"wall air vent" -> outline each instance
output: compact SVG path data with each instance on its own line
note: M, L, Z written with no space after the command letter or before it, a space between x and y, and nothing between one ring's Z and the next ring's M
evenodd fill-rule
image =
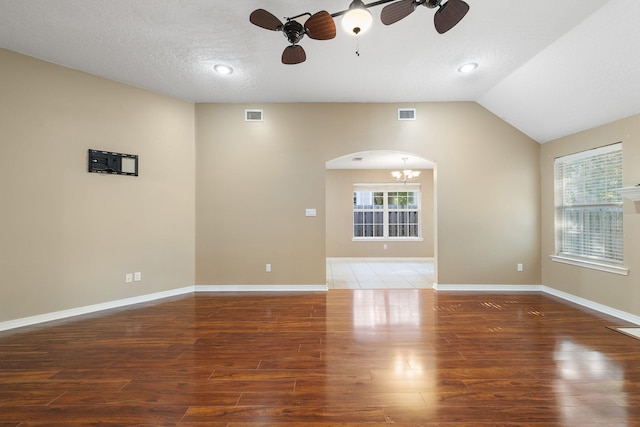
M416 120L416 110L415 108L409 109L405 108L402 108L398 109L398 120Z
M247 109L246 111L245 109L245 121L263 121L263 110L254 110L256 109L251 110Z

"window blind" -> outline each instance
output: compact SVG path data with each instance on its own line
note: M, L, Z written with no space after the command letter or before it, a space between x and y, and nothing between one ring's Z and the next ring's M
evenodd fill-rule
M623 263L623 221L622 196L613 190L622 187L622 147L620 143L563 157L556 159L554 163L556 215L556 251L558 255L579 257L608 262Z

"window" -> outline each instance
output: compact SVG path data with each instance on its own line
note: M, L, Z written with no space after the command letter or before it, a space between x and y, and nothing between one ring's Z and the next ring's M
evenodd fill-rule
M588 267L590 263L597 264L623 264L623 215L622 196L613 190L622 187L622 147L619 143L555 159L554 169L555 185L556 251L558 257L585 261Z
M420 239L420 186L415 184L355 184L353 195L353 239Z

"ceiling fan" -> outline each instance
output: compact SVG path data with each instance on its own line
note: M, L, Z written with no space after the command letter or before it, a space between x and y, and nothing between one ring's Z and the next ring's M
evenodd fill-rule
M462 0L449 0L442 5L442 0L401 0L383 7L381 14L381 21L386 25L390 25L404 18L413 12L418 6L422 5L431 9L439 7L434 16L434 24L437 32L442 34L448 31L456 25L466 14L469 10L469 5Z
M306 61L306 54L303 48L297 43L306 35L313 39L320 40L328 40L336 37L336 27L332 16L327 11L321 11L314 14L304 13L290 18L286 18L287 22L283 24L279 19L269 12L263 9L257 9L250 14L250 22L260 27L274 31L282 31L290 44L284 50L282 56L282 64L297 64ZM309 14L309 18L302 24L295 19Z
M455 26L469 12L469 6L464 0L448 0L444 4L442 0L379 0L365 5L361 0L353 0L349 9L331 14L326 11L321 11L314 14L304 13L286 19L286 24L265 9L256 9L250 15L250 22L264 29L283 32L290 45L285 48L282 55L282 64L298 64L306 61L306 54L303 48L298 43L306 35L313 39L320 40L326 40L333 39L336 35L336 26L333 18L347 14L352 11L362 11L374 6L390 3L381 10L381 21L386 25L390 25L408 16L421 5L431 9L438 8L434 16L434 25L439 34L445 33ZM310 16L303 24L295 20L304 16ZM355 27L352 32L357 35L360 31L360 27ZM370 12L364 12L370 16Z

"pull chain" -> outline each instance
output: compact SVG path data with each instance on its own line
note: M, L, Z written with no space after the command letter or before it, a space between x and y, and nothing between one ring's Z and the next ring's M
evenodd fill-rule
M360 56L359 47L359 38L360 37L356 36L356 50L355 52L358 57Z

